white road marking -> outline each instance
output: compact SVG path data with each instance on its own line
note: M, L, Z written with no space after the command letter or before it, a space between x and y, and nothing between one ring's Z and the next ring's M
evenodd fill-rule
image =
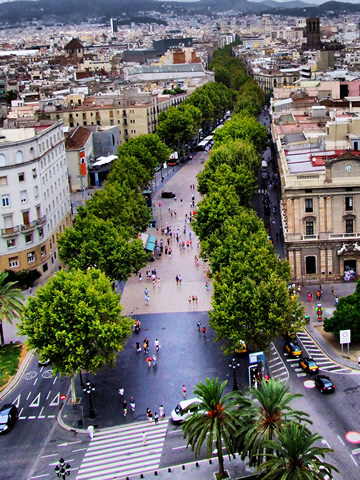
M339 435L338 436L337 434L338 438L342 444L344 447L345 445L345 444L342 439Z
M40 401L41 393L38 393L38 394L35 398L30 404L29 407L31 407L35 408L39 407L40 403Z
M359 466L358 465L356 461L352 455L350 453L350 456L355 464L355 465Z

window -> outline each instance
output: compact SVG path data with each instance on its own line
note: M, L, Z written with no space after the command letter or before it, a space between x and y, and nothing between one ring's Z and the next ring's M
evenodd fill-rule
M313 235L314 233L314 223L311 221L307 222L306 223L306 235Z
M28 234L26 235L25 236L25 242L26 244L31 243L32 243L32 234Z
M8 249L13 248L15 247L16 243L15 238L13 239L8 239L7 242L7 247Z
M2 195L2 205L3 207L7 207L10 206L10 199L9 195Z
M39 238L43 238L44 235L43 228L39 228L38 230L39 236Z
M16 152L16 163L18 164L23 162L23 154L20 150Z
M34 195L35 199L38 199L39 195L39 193L38 186L35 186L34 189ZM45 198L46 200L46 195Z
M9 267L11 268L18 267L19 265L18 257L12 257L10 258L9 259Z
M28 263L31 263L35 261L35 251L31 251L33 252L29 252L27 255L27 259Z
M27 191L25 190L23 191L21 191L20 194L21 203L26 203L27 201Z
M316 274L316 257L314 256L307 256L305 259L305 263L306 273L307 275Z
M35 168L33 169L32 170L32 174L34 179L37 178L37 172Z
M24 182L25 180L25 176L24 172L22 172L18 174L19 183L20 182Z
M42 246L41 249L41 257L44 257L46 254L46 246Z
M7 180L7 176L1 176L0 179L0 185L6 185L8 184Z
M353 233L353 221L354 223L353 219L347 219L346 222L346 233Z
M311 198L307 198L309 199L305 199L305 212L309 213L313 212L313 199Z
M345 210L348 211L352 211L353 209L353 198L352 196L350 197L345 197Z
M42 268L44 273L45 272L48 270L48 265L49 264L45 263Z

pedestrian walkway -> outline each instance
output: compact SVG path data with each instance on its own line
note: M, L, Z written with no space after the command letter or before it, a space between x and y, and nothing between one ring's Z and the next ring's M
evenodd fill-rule
M191 222L189 221L190 211L197 210L192 205L192 196L194 196L195 206L200 200L200 195L197 191L197 173L201 170L208 155L206 152L199 152L170 178L165 177L160 189L152 196L153 216L156 221L156 227L147 229L147 233L156 236L159 246L162 239L164 250L162 256L149 263L141 270L142 281L137 274L129 278L123 292L121 302L124 308L124 315L131 315L153 313L161 313L203 311L210 311L212 290L211 281L206 275L209 265L200 259L197 265L194 257L200 255L200 247L197 236L193 232ZM161 227L171 226L173 232L180 231L179 242L175 238L161 233ZM155 269L160 280L153 287L151 279L147 280L146 271ZM177 195L173 198L161 198L161 191L171 191ZM146 306L144 299L144 291L146 287L149 292L150 300ZM165 246L172 248L172 255L165 254ZM181 284L177 284L175 279L176 275L181 275L182 279ZM210 286L209 291L205 285L206 280ZM184 249L179 246L183 241L185 245ZM192 300L192 296L197 297L197 302Z
M147 422L135 423L125 427L119 427L95 431L94 437L90 443L80 468L76 477L77 480L105 480L125 478L129 476L143 474L147 472L153 471L159 468L161 453L164 445L168 424L168 418L156 424ZM146 441L144 441L143 431L146 436Z
M352 374L352 370L335 362L328 357L319 347L312 337L305 331L297 333L297 336L304 348L309 356L313 358L319 367L321 373L325 372L327 373L331 373Z

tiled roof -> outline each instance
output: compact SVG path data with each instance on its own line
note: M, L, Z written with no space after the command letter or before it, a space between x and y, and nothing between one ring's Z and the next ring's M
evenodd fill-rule
M82 49L84 48L82 43L77 39L73 39L67 44L64 47L65 50L70 49L70 50L75 49Z
M85 128L84 128L80 126L75 128L75 130L69 132L68 136L65 140L65 144L66 150L77 150L85 146L86 143L88 139L91 134L91 132Z

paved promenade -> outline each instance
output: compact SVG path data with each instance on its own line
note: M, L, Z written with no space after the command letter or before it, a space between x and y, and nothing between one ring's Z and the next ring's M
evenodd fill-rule
M173 236L171 245L172 251L171 257L164 254L141 270L144 278L141 282L136 274L127 281L122 297L121 302L124 307L124 314L132 315L150 313L168 313L175 312L208 311L211 306L212 285L209 279L210 289L206 290L205 283L208 279L205 275L207 265L199 258L199 266L195 266L194 255L199 256L200 250L198 244L198 239L193 232L191 224L185 217L191 210L192 195L195 195L195 204L200 200L200 196L196 189L197 185L196 175L203 167L203 161L208 155L204 152L199 152L186 164L168 179L164 176L164 181L158 190L153 196L153 216L156 221L156 228L149 228L147 233L156 236L159 245L163 238L163 246L167 245L167 236L161 234L161 226L171 226L173 231L180 230L181 234L179 242L190 240L189 232L191 232L192 246L181 249ZM153 287L152 281L146 279L146 271L156 269L160 282ZM161 198L161 191L172 191L176 194L176 198ZM144 288L149 289L150 301L149 305L145 305L144 296ZM198 296L198 303L188 301L189 296ZM181 275L182 279L181 285L176 284L176 275ZM195 190L189 187L194 184ZM187 229L184 235L184 225ZM172 217L169 210L173 211Z

